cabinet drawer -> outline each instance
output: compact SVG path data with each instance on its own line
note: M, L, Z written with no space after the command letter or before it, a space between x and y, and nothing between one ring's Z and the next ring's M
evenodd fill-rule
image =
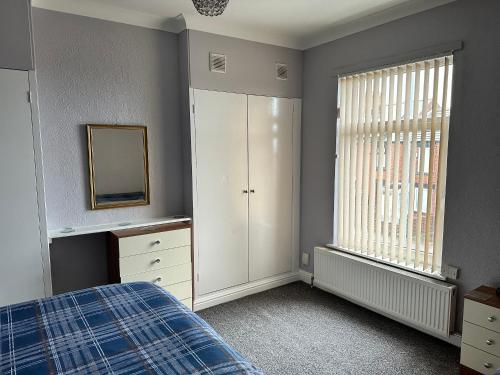
M192 298L188 298L188 299L181 300L180 302L181 302L185 305L191 310L192 310Z
M121 283L142 281L151 282L161 286L165 286L179 283L185 281L191 280L191 263L189 263L180 265L147 272L131 275L125 276L121 276Z
M166 286L162 287L169 292L175 297L179 300L182 300L187 299L192 297L192 282L191 280L180 283Z
M119 240L119 256L123 257L150 252L185 246L190 246L191 242L191 233L189 228L184 229L175 230L141 235L121 238Z
M467 299L465 299L464 304L464 320L471 323L478 325L493 331L500 332L500 309L487 305L480 303Z
M191 246L185 246L176 248L152 252L126 257L119 258L120 275L123 276L131 275L164 268L191 262Z
M462 341L466 344L470 345L474 347L482 350L490 354L500 357L500 334L496 332L486 329L477 325L472 324L468 322L464 322L463 325Z
M461 364L466 366L479 372L488 375L493 375L496 369L500 368L500 358L490 354L466 344L462 344L461 351Z

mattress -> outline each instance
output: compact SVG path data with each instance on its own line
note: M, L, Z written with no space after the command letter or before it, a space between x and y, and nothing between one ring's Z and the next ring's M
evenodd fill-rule
M259 370L223 341L221 337L205 322L166 291L152 284L143 282L102 286L64 294L53 297L0 308L0 370L2 374L213 374L263 374Z

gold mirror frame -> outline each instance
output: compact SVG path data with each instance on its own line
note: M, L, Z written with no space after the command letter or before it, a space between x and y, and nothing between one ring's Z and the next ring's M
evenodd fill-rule
M112 125L90 124L86 124L87 132L88 159L90 191L90 198L91 210L107 209L114 208L150 205L149 173L147 126L137 125ZM116 203L97 203L96 194L95 178L93 149L92 145L93 131L96 129L110 129L133 130L141 130L143 134L143 145L144 167L144 186L145 190L144 195L144 199L138 200L133 200L128 202L124 201L120 201Z

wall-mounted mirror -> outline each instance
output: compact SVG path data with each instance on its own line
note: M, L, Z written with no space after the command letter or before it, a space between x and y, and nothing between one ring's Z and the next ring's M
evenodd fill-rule
M149 191L148 157L147 138L147 130L145 126L97 125L87 125L91 204L91 210L121 207L144 205L150 204Z

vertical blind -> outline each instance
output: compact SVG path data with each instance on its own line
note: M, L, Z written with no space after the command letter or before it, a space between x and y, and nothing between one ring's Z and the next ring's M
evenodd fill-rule
M339 78L339 116L337 124L337 156L335 242L336 247L428 273L440 273L442 248L446 174L453 62L452 55L348 76Z

